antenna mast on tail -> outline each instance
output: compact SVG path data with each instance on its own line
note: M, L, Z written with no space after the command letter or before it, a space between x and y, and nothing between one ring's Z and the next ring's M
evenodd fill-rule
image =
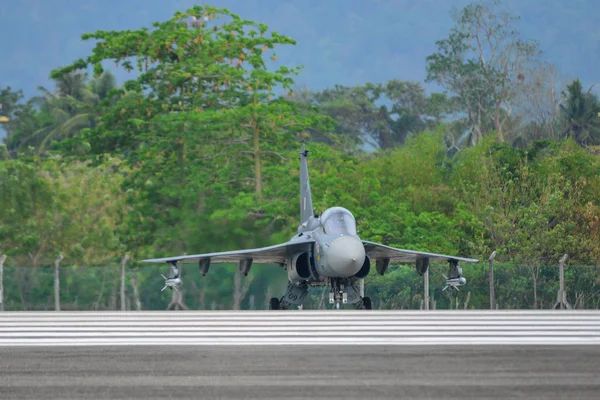
M301 148L300 157L300 199L301 219L301 223L306 222L310 217L314 215L312 203L311 189L310 189L308 169L307 161L308 155L308 150L306 150L304 143Z

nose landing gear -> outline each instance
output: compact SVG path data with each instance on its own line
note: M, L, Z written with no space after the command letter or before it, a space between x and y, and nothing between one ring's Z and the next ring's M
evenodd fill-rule
M341 281L341 279L332 278L330 281L330 287L331 287L329 295L329 304L335 304L335 308L338 309L340 308L340 303L347 304L348 302L348 294L344 282Z
M371 301L369 297L361 297L359 291L354 286L352 281L347 278L330 278L330 285L331 289L329 295L329 304L335 304L336 309L340 309L340 304L352 304L358 309L371 309Z

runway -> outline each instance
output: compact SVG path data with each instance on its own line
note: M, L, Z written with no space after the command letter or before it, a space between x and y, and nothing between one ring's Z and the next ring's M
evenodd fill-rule
M227 346L170 346L165 342L163 346L39 347L0 347L0 398L5 399L265 399L438 399L597 399L600 392L600 349L596 346L447 346Z
M215 311L193 312L10 312L0 313L0 346L42 346L165 345L326 345L449 345L466 344L596 345L600 343L600 312L593 311L338 311L333 311L219 312Z
M233 399L506 399L520 398L561 399L597 399L600 392L600 345L600 313L583 311L555 312L491 312L439 311L433 312L290 311L286 312L121 312L0 313L0 398L5 399Z

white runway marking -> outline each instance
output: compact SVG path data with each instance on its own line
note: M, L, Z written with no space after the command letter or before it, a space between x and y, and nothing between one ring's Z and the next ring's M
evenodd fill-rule
M212 311L190 312L8 312L0 313L0 346L55 346L146 345L351 345L434 345L455 346L492 344L509 345L600 345L600 312L596 311L341 311L288 311L256 312Z

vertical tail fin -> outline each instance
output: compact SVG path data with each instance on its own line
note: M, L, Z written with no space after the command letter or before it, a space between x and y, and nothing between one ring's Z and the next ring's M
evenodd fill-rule
M300 156L300 199L301 219L301 223L305 222L313 215L313 211L311 191L309 181L308 167L307 162L308 152L303 144L301 149Z

